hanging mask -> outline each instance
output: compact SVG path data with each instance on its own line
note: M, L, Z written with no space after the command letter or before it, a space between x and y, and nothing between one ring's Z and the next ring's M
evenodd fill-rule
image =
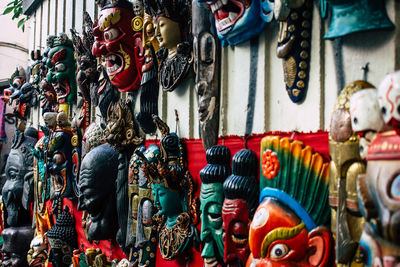
M400 70L391 74L387 75L381 83L378 90L378 99L381 110L382 115L384 120L387 125L392 126L394 130L398 133L400 132Z
M93 25L93 33L95 40L92 50L95 56L104 60L105 68L111 82L120 92L133 91L138 89L140 85L142 74L142 68L144 57L142 42L142 37L143 17L135 17L131 3L125 0L118 1L107 1L100 11L99 18Z
M250 39L258 35L263 29L266 22L270 22L273 17L274 1L268 0L216 0L212 1L198 0L199 4L204 3L208 6L210 11L213 13L215 20L215 24L218 36L222 41L223 46L230 45L235 45Z
M328 32L323 38L330 39L340 37L356 32L378 29L392 29L394 26L388 17L385 8L385 1L377 0L356 0L352 1L344 0L321 0L321 14L322 18L326 18L328 9L331 10L332 16Z

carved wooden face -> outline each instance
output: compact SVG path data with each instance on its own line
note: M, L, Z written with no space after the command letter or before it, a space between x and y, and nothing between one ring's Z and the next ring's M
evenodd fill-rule
M249 208L245 200L241 199L229 199L225 198L223 205L222 211L223 223L223 227L225 231L224 236L224 259L225 263L229 266L244 266L250 252L248 242L249 227L250 223L249 212Z
M21 201L23 193L24 177L27 171L24 161L22 153L17 149L11 149L5 168L6 181L2 190L2 195L4 204L7 211L7 224L11 226L17 226L19 219L19 213L22 208L22 204Z
M321 230L318 228L309 233L305 226L304 222L290 209L274 199L267 197L260 205L257 210L250 225L249 242L251 253L246 266L266 266L270 267L277 266L327 266L330 253L330 246L326 246L330 243L330 238L326 230Z
M398 266L400 261L397 256L400 254L400 246L392 243L388 242L377 235L372 228L368 222L365 225L359 242L360 246L361 255L363 255L362 259L364 266L369 267L375 266L384 267Z
M378 99L381 110L382 115L384 120L386 124L391 125L399 134L400 128L400 71L387 75L380 85L378 91Z
M112 84L122 92L136 90L139 88L142 74L141 69L143 61L142 33L134 31L132 27L131 22L134 17L133 12L123 8L108 8L101 11L98 21L94 23L94 27L93 34L95 38L92 51L96 57L101 57L105 63L105 68Z
M179 192L175 192L170 190L171 189L166 188L164 183L160 184L152 184L152 191L154 198L154 205L159 209L158 213L161 215L164 215L171 218L178 215L182 212L182 208L181 203L182 198Z
M376 133L383 129L385 124L383 120L378 102L377 93L376 89L370 88L372 89L367 89L356 92L353 95L350 99L350 109L351 121L352 129L360 135L360 154L361 158L366 158L367 153L369 145L376 135Z
M205 261L205 266L217 264L217 261L221 263L224 255L224 247L222 222L223 224L222 215L222 207L224 198L222 184L220 183L202 183L200 195L201 225L201 235L200 237L203 245L201 255Z
M159 17L155 23L155 34L158 41L160 45L160 47L164 47L168 49L176 49L177 45L182 42L180 26L179 23L172 20L166 17Z
M400 245L400 242L398 238L400 231L400 167L399 160L395 160L378 160L368 161L368 164L366 178L367 185L378 214L377 218L378 228L382 234L383 238L389 241Z
M49 51L49 57L46 64L49 69L47 76L47 81L52 84L55 91L57 95L57 99L58 103L73 103L76 99L77 86L76 79L76 62L74 56L74 49L69 46L59 45L61 46L56 46Z

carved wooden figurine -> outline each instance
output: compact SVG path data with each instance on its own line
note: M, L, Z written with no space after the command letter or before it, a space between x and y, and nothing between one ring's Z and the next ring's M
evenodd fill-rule
M359 174L365 173L365 163L360 159L359 144L359 139L358 135L354 133L351 126L350 107L350 98L356 92L368 88L375 88L366 81L355 81L346 85L338 97L332 116L330 128L330 133L329 150L331 158L330 169L330 184L329 201L332 211L331 229L336 237L336 260L337 264L345 264L349 265L353 262L359 262L360 254L357 249L364 221L361 215L357 199L356 181Z
M158 227L159 239L159 247L162 258L166 260L172 260L183 254L193 243L198 234L195 226L198 218L197 209L197 203L194 194L195 190L192 178L184 163L183 153L183 149L180 138L174 133L170 133L169 128L160 118L154 115L154 120L162 135L162 139L160 143L161 156L153 163L146 162L143 168L144 174L151 184L155 205L159 210L154 218Z
M193 35L194 68L196 75L195 81L198 98L198 112L200 128L200 135L202 139L205 150L217 144L219 125L220 89L220 58L221 48L216 36L214 21L205 7L199 5L196 0L192 2L193 30L192 28Z
M365 266L381 266L386 267L399 265L400 247L399 235L400 229L400 205L399 201L400 197L400 163L400 136L394 131L387 131L378 134L374 141L370 145L367 156L367 170L365 176L360 177L358 183L359 202L366 220L360 242L360 249L362 253Z

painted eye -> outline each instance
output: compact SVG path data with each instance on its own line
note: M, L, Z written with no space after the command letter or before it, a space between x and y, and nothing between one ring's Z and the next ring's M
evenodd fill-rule
M15 88L19 88L21 85L20 81L16 79L15 81L14 79L12 86Z
M55 66L55 70L58 72L62 72L66 70L66 67L64 63L57 63Z
M116 39L119 35L119 33L117 29L113 28L109 30L105 32L104 32L103 36L105 41L111 41Z
M399 201L400 199L400 174L396 176L396 177L393 181L390 187L390 191L391 195L392 198Z
M273 246L270 251L270 258L273 259L280 259L286 256L290 250L287 245L283 244L277 244Z

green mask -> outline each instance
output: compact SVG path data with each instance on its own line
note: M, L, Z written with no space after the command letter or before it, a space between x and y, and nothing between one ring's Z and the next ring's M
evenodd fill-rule
M224 246L222 224L223 223L222 216L222 208L224 197L222 183L202 183L200 195L201 225L201 232L202 252L201 256L206 260L218 259L221 261L224 256Z
M74 51L71 40L68 40L66 36L61 35L61 36L56 38L50 46L51 47L48 58L46 64L49 69L47 76L47 81L52 84L57 94L57 102L60 104L66 103L71 104L75 103L77 98L76 68L76 61L74 55Z
M152 184L152 191L154 198L154 205L159 208L158 214L163 215L167 217L167 228L172 228L176 224L176 220L179 215L183 212L181 203L183 200L183 198L179 192L175 192L170 190L165 187L165 182L160 184Z

